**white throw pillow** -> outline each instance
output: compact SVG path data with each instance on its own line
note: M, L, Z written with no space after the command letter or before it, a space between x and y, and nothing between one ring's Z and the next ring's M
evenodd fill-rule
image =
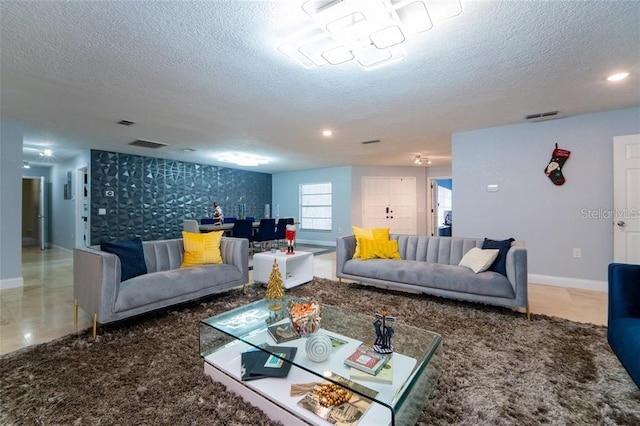
M482 249L474 247L465 254L459 263L459 266L467 267L477 273L485 271L489 268L498 256L499 250L495 249Z

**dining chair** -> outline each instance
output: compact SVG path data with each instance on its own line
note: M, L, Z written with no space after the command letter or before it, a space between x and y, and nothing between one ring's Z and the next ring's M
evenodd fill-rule
M185 219L183 222L183 230L187 232L194 233L200 233L199 224L197 220L191 219Z
M267 219L260 219L260 224L258 229L254 236L254 243L259 241L261 248L265 248L265 243L276 240L276 223L274 218Z
M232 230L232 237L237 238L244 238L248 239L249 243L249 249L252 253L253 237L253 225L252 221L248 220L243 220L237 219L234 223Z

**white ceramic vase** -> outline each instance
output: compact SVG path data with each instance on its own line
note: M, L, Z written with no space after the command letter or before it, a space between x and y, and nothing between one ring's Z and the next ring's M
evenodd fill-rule
M312 362L321 362L326 360L329 356L332 348L332 344L331 340L327 335L320 333L314 333L308 337L305 345L305 349L308 357Z

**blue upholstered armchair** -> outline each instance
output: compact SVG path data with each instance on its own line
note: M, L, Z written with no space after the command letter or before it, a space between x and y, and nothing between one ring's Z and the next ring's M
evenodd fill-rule
M607 338L610 346L635 383L640 387L640 265L630 264L613 263L609 265L608 274L609 295L608 324Z

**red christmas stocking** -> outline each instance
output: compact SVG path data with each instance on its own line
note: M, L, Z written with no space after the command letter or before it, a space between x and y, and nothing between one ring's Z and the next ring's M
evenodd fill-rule
M558 148L558 144L556 142L555 148L553 152L552 157L549 163L545 169L545 173L551 180L555 185L562 185L565 183L565 179L562 173L562 169L564 164L570 156L570 151Z

